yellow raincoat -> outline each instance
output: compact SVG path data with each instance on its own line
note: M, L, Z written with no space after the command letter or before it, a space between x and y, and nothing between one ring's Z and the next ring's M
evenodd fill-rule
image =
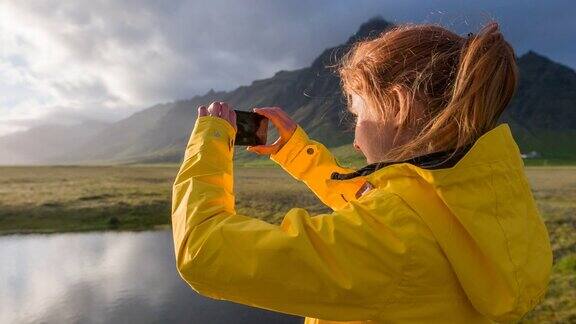
M335 320L356 323L489 323L493 321L514 321L533 308L544 296L551 272L552 256L548 235L533 198L518 149L507 124L501 124L482 136L454 167L430 170L407 163L391 164L367 175L345 180L331 180L332 172L347 173L355 170L341 167L324 145L309 138L300 126L283 148L270 157L295 178L304 182L334 212L312 216L305 209L296 207L287 212L279 226L236 212L233 185L233 155L235 130L226 120L212 116L202 116L197 119L185 152L185 158L173 185L172 216L173 233L178 273L196 292L209 297L305 317L305 323L330 323ZM367 180L374 188L358 198L356 194Z

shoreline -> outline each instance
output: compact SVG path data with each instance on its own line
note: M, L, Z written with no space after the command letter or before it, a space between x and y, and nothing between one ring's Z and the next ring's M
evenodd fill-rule
M73 234L106 233L124 233L128 232L132 233L149 232L163 231L167 231L171 230L171 226L168 224L164 225L160 225L147 228L137 228L131 229L127 228L119 229L75 229L69 230L51 229L47 229L15 231L5 231L7 232L0 231L0 238L12 236L25 236L48 235Z

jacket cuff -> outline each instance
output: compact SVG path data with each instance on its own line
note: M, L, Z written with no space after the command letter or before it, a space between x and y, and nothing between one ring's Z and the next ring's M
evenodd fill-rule
M277 163L296 179L301 180L303 171L307 168L309 163L305 162L311 159L305 159L299 158L303 153L311 156L317 153L317 149L310 139L302 127L299 124L296 129L288 141L284 144L280 150L275 153L270 155L270 159Z
M232 158L234 149L234 144L236 131L230 123L222 118L209 115L205 116L201 116L197 118L193 129L187 144L185 152L185 158L193 156L201 151L206 150L210 151L212 155L220 153L228 158Z

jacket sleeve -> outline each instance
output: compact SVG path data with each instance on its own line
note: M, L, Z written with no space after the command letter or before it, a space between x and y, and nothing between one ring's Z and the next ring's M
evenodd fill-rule
M401 275L407 252L405 242L356 201L352 202L340 211L311 217L304 208L292 208L284 217L281 225L275 225L246 215L236 214L233 189L233 147L234 129L226 120L211 116L198 117L186 150L184 161L174 182L172 201L172 222L177 270L183 279L198 293L216 299L226 300L279 312L332 320L374 319L393 291ZM394 209L391 198L382 208Z
M354 172L354 169L343 167L339 165L336 159L328 149L321 143L310 139L299 124L296 130L288 141L279 151L274 154L270 155L270 158L277 163L285 170L296 179L303 181L320 200L334 211L338 210L346 205L350 200L356 200L355 194L365 182L361 176L356 179L343 181L330 179L332 172L347 173Z

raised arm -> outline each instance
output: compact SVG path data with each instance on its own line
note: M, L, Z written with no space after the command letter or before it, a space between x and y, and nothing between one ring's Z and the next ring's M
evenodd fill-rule
M228 122L218 117L204 116L198 118L186 149L184 160L173 185L172 206L172 225L177 269L182 278L196 291L208 297L236 302L275 311L336 321L372 319L377 318L384 304L393 296L406 262L408 249L400 232L374 220L384 215L370 212L368 207L360 205L361 199L350 203L339 211L313 217L303 208L291 208L279 226L245 215L236 214L233 187L233 139L236 131ZM389 196L382 199L385 210L399 210L400 198Z
M354 169L343 167L339 165L336 159L330 151L321 143L310 139L302 127L298 125L296 130L288 141L280 150L269 157L295 178L304 182L317 196L321 201L335 211L341 209L351 200L356 200L355 194L365 182L363 178L344 180L331 180L330 177L333 172L346 173L355 171Z
M303 181L317 196L323 203L335 211L344 207L349 201L356 200L356 194L365 182L363 177L345 180L334 180L330 179L332 172L348 173L356 170L340 166L332 154L322 143L310 139L302 127L294 121L279 107L268 107L264 108L255 108L254 111L268 118L279 131L280 136L273 144L248 147L250 151L261 154L269 154L271 159L277 163L285 170L296 179Z

